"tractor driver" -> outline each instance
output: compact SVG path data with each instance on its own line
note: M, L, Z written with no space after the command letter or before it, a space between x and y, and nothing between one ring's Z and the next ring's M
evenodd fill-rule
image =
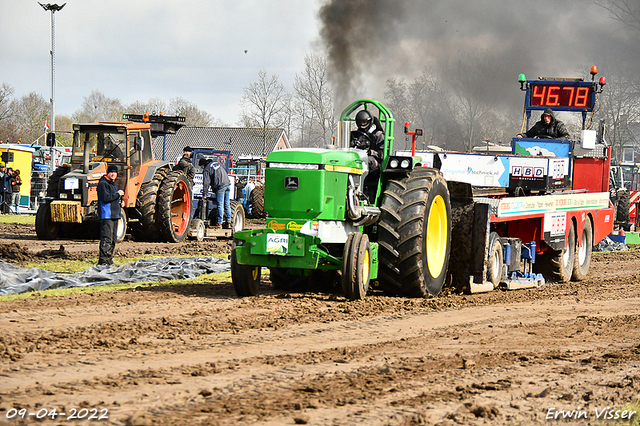
M369 170L367 180L378 178L384 154L384 134L381 128L375 124L372 116L368 110L360 110L357 114L355 120L358 129L351 132L351 147L361 149L367 151Z
M526 132L516 135L519 138L525 137L529 138L533 138L537 137L553 139L568 138L569 134L563 122L556 119L553 110L547 107L541 115L541 119L537 122Z

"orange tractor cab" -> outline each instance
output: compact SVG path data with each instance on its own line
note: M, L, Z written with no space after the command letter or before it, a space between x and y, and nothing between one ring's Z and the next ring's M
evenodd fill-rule
M189 227L192 197L192 184L182 171L172 171L171 163L154 159L151 143L153 137L175 132L184 125L185 118L176 116L123 114L123 121L110 121L73 125L74 132L71 164L57 169L49 179L46 196L36 212L36 231L39 239L51 240L61 237L94 237L98 228L97 187L99 179L106 174L108 165L116 165L118 169L117 185L124 191L122 215L118 228L118 241L124 239L127 229L138 241L154 241L179 242L185 238Z

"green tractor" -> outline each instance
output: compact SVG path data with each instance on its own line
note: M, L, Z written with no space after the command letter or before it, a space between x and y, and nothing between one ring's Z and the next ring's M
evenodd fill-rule
M423 167L417 157L392 156L394 118L385 106L374 100L362 99L352 103L341 113L336 146L327 149L311 148L291 149L271 152L266 159L264 208L268 214L265 228L236 232L230 258L233 284L238 297L257 295L263 266L269 268L273 288L288 290L309 288L314 283L341 283L344 295L350 300L363 299L372 281L376 280L382 289L392 294L419 297L439 294L445 281L451 246L451 206L447 184L438 169ZM380 173L375 176L368 171L367 151L351 147L351 129L356 113L364 109L368 111L384 132L384 153Z

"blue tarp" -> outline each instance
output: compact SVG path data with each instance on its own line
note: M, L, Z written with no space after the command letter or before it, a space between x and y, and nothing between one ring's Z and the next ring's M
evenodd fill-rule
M225 272L230 270L230 262L214 257L161 257L163 258L144 259L118 266L93 266L83 272L67 274L50 272L37 268L24 269L0 260L0 295L16 294L31 291L38 291L47 289L77 287L109 284L143 282L149 282L164 279L170 280L177 279L191 279L206 274Z

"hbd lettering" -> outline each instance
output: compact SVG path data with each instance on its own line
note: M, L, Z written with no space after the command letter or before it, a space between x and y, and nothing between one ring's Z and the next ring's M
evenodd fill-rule
M596 419L603 420L631 419L637 412L636 411L626 410L616 410L610 407L607 407L603 409L594 408ZM554 407L550 407L547 411L546 419L588 419L588 413L580 407L576 410L558 410Z

